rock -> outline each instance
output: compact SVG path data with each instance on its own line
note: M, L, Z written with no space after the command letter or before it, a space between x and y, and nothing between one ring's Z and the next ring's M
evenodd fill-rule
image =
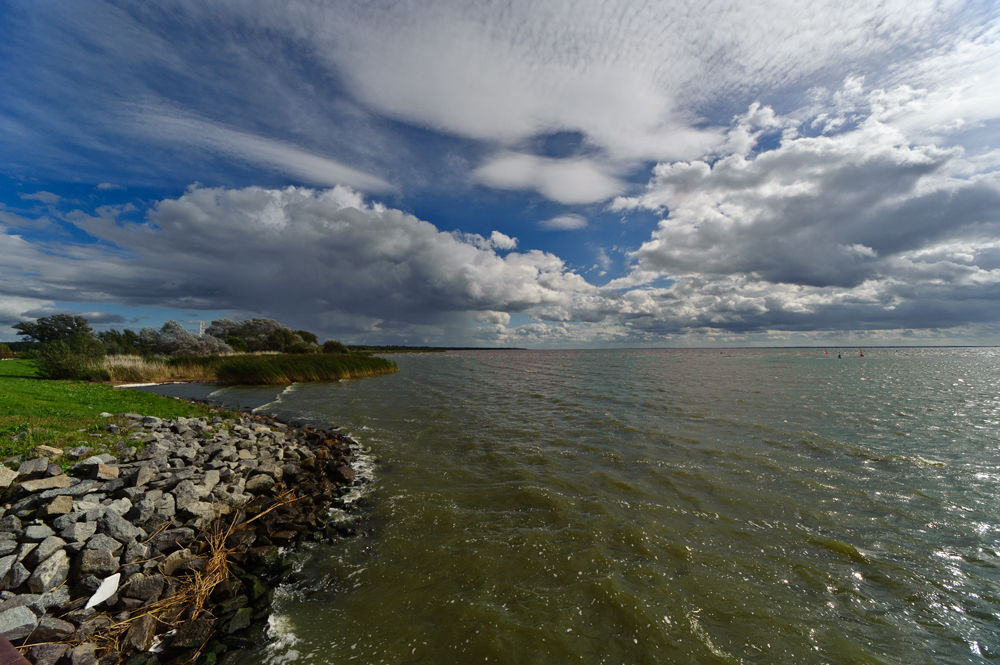
M195 538L195 531L190 528L177 528L165 530L154 537L151 544L159 551L165 553L192 543Z
M12 590L18 588L31 577L31 572L26 569L19 561L12 565L10 569L0 581L0 589Z
M182 624L170 641L171 646L175 648L197 648L202 646L209 638L214 628L214 621L207 617L200 617L188 621Z
M259 474L250 478L246 483L245 490L250 493L255 494L270 493L275 485L275 481L271 476L264 474Z
M17 555L17 561L22 562L31 552L37 548L38 544L30 542L22 542L19 546L15 554Z
M73 497L80 497L92 493L97 485L96 481L89 480L79 481L72 479L69 487L52 489L42 492L39 497L46 500L57 496L66 495ZM65 478L67 476L60 476Z
M18 640L28 636L37 626L38 620L34 613L26 607L16 607L0 613L0 633L9 640Z
M39 457L34 459L25 461L21 463L18 469L19 476L26 480L30 480L42 477L47 470L49 463L48 457Z
M67 456L68 456L74 459L80 459L85 458L94 450L90 447L83 446L79 446L72 449L66 452Z
M97 665L96 650L98 645L91 643L83 643L72 649L70 656L72 665Z
M0 532L5 532L20 535L23 531L22 523L15 515L9 515L0 519Z
M25 563L27 567L34 568L46 560L57 551L63 549L66 543L62 538L53 535L46 538L25 558Z
M69 558L64 549L59 549L38 565L34 572L28 580L28 586L34 593L41 594L49 591L65 583L70 571L70 563Z
M187 506L185 513L190 514L193 518L192 522L195 527L199 529L207 529L219 514L221 506L214 504L201 501L197 501Z
M346 465L343 465L336 467L330 475L338 482L349 483L353 483L356 478L356 473L352 468Z
M113 555L110 551L106 550L85 549L78 555L80 573L85 576L90 575L98 577L105 577L115 572L119 566L118 558Z
M16 539L10 538L12 539L0 539L0 557L6 556L13 552L17 547L17 543ZM0 534L1 535L14 535L12 534Z
M142 486L150 482L155 479L157 475L157 471L147 466L141 466L134 476L134 486Z
M151 416L145 416L140 420L141 424L150 426L151 427L159 427L163 421L159 418Z
M125 636L125 643L137 651L145 651L149 649L156 631L157 623L156 619L150 614L144 614L132 623Z
M56 608L62 608L70 603L71 597L70 592L67 586L62 585L42 595L42 604L45 609Z
M65 655L69 648L69 644L40 644L31 648L28 654L28 660L36 665L55 665Z
M150 549L147 544L135 542L132 542L125 546L125 552L121 560L127 565L146 560L150 554Z
M32 493L47 490L68 488L72 486L72 479L65 475L58 475L52 477L26 481L21 483L21 487Z
M63 455L63 449L45 445L38 445L32 453L38 457L44 457L50 460L56 459Z
M121 554L123 546L120 542L104 534L94 534L86 543L85 549L103 550L107 550L117 557Z
M136 598L146 602L156 601L163 592L165 585L165 578L161 575L151 575L151 576L131 582L124 589L124 595L131 598Z
M248 607L245 607L238 610L232 618L228 621L224 627L224 632L230 634L249 627L252 616L252 609Z
M119 478L119 467L102 464L98 464L91 468L90 476L92 479L103 480L111 480Z
M4 488L9 487L12 482L19 476L19 472L10 469L3 465L0 465L0 488Z
M155 503L148 499L143 499L134 504L130 510L123 516L133 523L144 523L155 513L156 509Z
M76 626L69 622L55 617L45 616L39 622L32 635L32 641L39 642L60 642L65 640L72 636L76 631Z
M55 497L48 505L45 510L47 517L53 517L59 515L72 513L73 503L72 497L65 495L60 495L62 496Z
M22 538L27 541L32 542L40 542L56 534L50 527L43 524L41 525L31 525L26 528L23 534Z
M45 607L43 603L43 596L35 594L17 594L0 604L0 613L16 607L25 607L30 610L37 616L41 616L45 614Z
M0 579L8 573L12 565L17 562L17 555L8 555L0 558Z
M94 522L76 522L66 527L61 533L61 537L70 542L85 542L96 533L98 525Z
M132 525L119 515L113 512L107 512L97 520L97 531L115 539L122 543L126 543L134 540L146 538L146 532L139 528Z

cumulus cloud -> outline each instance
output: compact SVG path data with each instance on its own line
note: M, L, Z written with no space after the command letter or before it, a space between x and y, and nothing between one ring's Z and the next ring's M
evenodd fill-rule
M567 204L591 203L604 200L622 191L624 185L616 178L607 174L602 166L590 159L555 159L520 153L505 153L495 157L474 171L472 176L475 181L494 188L516 190L534 190L553 200Z
M97 325L106 324L117 324L126 323L126 318L118 314L98 311L89 311L85 312L72 309L60 308L43 307L25 311L20 314L27 319L35 319L60 315L81 316L86 319L91 324Z
M465 311L489 312L493 320L540 305L564 302L575 294L596 290L553 255L535 250L498 255L495 249L514 250L517 240L495 231L489 239L476 235L457 237L403 212L376 204L368 205L358 193L344 186L322 191L294 187L278 190L253 187L239 190L192 188L180 198L161 201L141 224L122 220L121 208L102 208L95 216L76 211L65 218L101 243L60 246L56 256L45 253L53 249L10 234L0 261L6 274L0 292L49 294L54 300L166 305L181 308L266 311L280 318L305 319L333 327L341 313L349 313L350 328L380 326L381 322L433 324Z
M710 161L659 163L644 195L614 200L614 210L645 208L665 214L651 238L633 253L635 283L648 283L651 274L676 280L671 288L632 290L624 296L651 326L687 319L695 324L745 330L807 326L830 327L886 327L942 325L980 319L977 309L996 307L1000 274L993 258L1000 234L1000 176L995 171L962 177L964 150L911 142L895 123L905 113L887 114L886 98L907 96L905 92L876 90L856 97L852 125L836 133L807 134L809 128L825 123L835 114L793 120L756 105L736 120L727 144L729 152ZM778 148L756 152L757 136L769 130L783 133Z
M497 324L505 326L509 323L511 318L509 314L505 312L497 312L488 310L486 311L475 312L473 315L473 319L480 322Z

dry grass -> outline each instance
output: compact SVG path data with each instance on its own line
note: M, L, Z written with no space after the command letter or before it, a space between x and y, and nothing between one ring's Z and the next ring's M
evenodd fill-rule
M122 641L133 623L144 616L151 615L160 623L171 629L177 628L185 621L185 617L196 618L201 615L209 598L218 586L232 577L229 567L230 557L235 551L226 546L226 539L240 527L244 527L272 511L297 501L303 497L296 497L293 490L288 490L276 497L276 502L270 507L245 522L237 524L235 515L228 528L222 529L220 517L206 533L208 549L205 566L187 577L175 578L180 584L176 592L171 596L139 609L126 620L113 624L105 631L90 638L105 653L122 652L128 648ZM203 644L192 660L200 654Z
M103 358L98 364L98 369L104 370L112 383L158 382L176 380L214 380L214 372L206 368L194 366L179 367L170 365L165 359L150 358L128 355L111 355Z

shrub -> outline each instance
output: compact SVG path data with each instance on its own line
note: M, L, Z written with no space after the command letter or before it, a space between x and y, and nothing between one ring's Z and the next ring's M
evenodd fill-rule
M285 347L285 352L289 354L300 354L315 353L319 348L304 341L296 341Z
M347 349L341 342L334 340L328 340L323 344L322 351L325 354L341 354L348 353Z
M302 330L298 330L293 333L304 341L312 345L318 345L318 339L316 335L308 331Z
M229 346L233 351L240 352L245 352L249 349L247 343L239 337L233 335L225 339L225 344Z
M197 356L227 354L231 352L231 348L219 339L208 335L198 336L184 329L178 322L172 320L165 323L159 332L151 328L143 329L139 335L139 344L143 347L151 347L152 352L172 356Z
M10 348L7 344L0 344L0 360L13 358L14 355Z
M58 340L45 343L36 352L36 356L39 375L43 378L53 379L96 378L100 381L101 377L91 376L95 363L105 356L104 345L92 335L79 333L67 340Z

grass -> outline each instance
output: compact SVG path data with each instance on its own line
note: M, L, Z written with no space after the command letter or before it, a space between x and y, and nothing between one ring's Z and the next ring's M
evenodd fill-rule
M307 355L291 355L232 358L227 358L215 367L216 379L222 382L249 385L278 385L303 381L324 381L366 377L395 372L398 368L394 362L382 358L365 356L311 354Z
M85 445L100 449L111 449L123 436L115 437L105 431L110 419L99 417L100 412L118 413L122 412L156 416L162 418L211 416L219 414L210 407L137 391L114 389L107 385L70 381L45 380L38 378L33 361L15 360L0 361L0 459L19 454L30 454L35 446L42 444L58 447ZM16 441L12 438L23 433L23 437ZM89 436L101 433L101 438Z
M225 383L248 385L278 385L301 381L317 381L355 378L379 375L398 371L395 363L384 359L365 355L316 354L295 355L273 354L236 354L223 356L160 358L143 358L135 356L108 356L90 373L93 378L119 383L174 381L214 381Z

